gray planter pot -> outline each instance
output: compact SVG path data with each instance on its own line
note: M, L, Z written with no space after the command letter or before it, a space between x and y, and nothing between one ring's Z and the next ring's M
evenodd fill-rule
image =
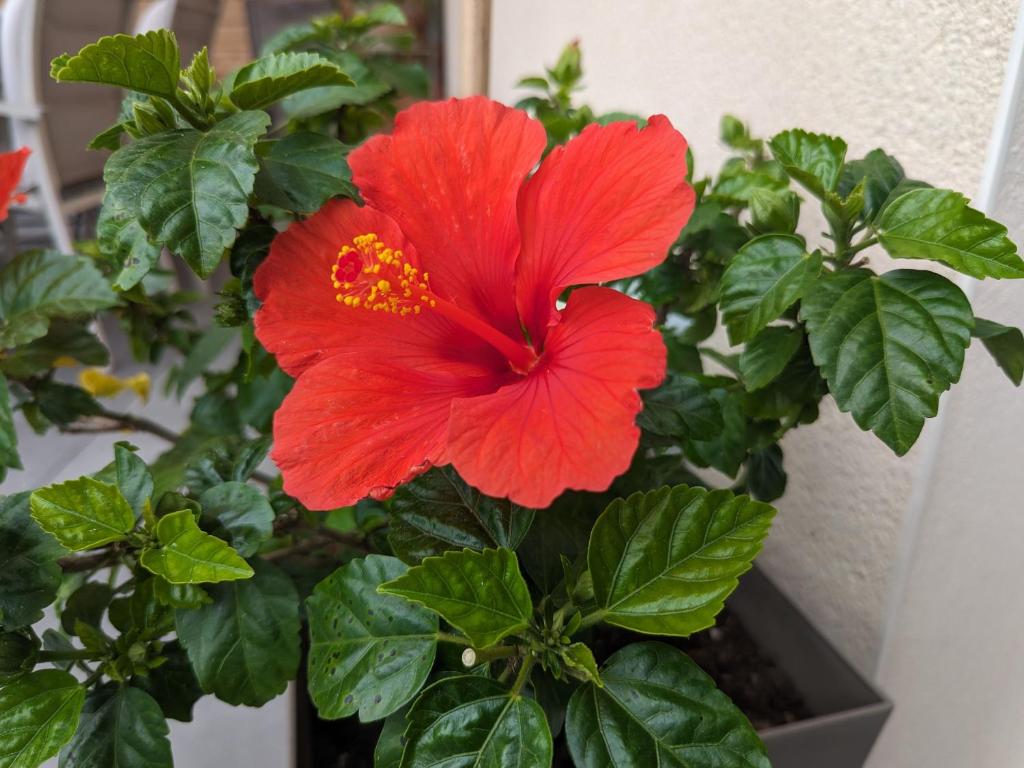
M728 607L740 620L749 634L789 677L815 716L809 719L764 730L760 734L767 747L773 768L862 768L892 708L892 703L860 675L771 581L763 572L755 569L740 578L740 586L727 602Z

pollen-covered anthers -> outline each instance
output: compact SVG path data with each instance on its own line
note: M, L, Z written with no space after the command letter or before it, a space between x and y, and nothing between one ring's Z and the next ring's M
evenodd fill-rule
M436 307L436 300L429 286L429 273L421 272L404 259L402 251L389 248L372 232L354 238L351 245L342 246L331 272L333 288L339 291L336 295L337 301L348 307L393 313L402 316L420 313L424 307Z

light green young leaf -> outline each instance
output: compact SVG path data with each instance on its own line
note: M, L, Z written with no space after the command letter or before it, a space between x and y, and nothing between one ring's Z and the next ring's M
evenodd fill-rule
M141 768L172 768L171 746L168 737L169 729L160 706L149 694L137 687L107 684L91 691L85 700L79 727L73 739L61 750L60 768L110 768L118 766L137 766Z
M180 68L180 53L173 33L162 28L132 37L122 34L104 37L82 49L75 55L64 54L55 58L51 65L51 77L59 82L87 82L117 86L142 93L173 99L177 91Z
M957 285L940 275L927 271L895 270L878 277L866 269L824 274L802 302L801 317L806 323L812 354L828 383L829 389L841 411L850 412L861 429L871 430L900 456L906 453L915 442L926 420L936 414L940 395L959 379L974 320L969 302Z
M75 551L93 548L124 539L135 523L135 516L130 506L116 486L85 476L75 480L53 485L34 491L30 498L32 518L48 533L55 537L65 548Z
M160 517L155 532L161 546L144 550L139 561L147 570L164 578L172 584L212 583L250 578L253 574L252 567L233 549L223 540L206 533L199 528L191 510L182 510Z
M15 347L46 335L51 318L69 318L107 308L117 303L117 296L97 268L86 258L66 255L51 251L28 251L16 257L0 271L0 348Z
M766 386L779 376L799 349L804 336L800 329L787 326L777 326L764 329L747 342L739 358L739 370L747 391L755 391Z
M596 661L590 648L583 643L577 642L569 645L561 653L562 659L568 668L573 671L575 675L586 681L602 686Z
M971 335L981 340L986 349L1006 375L1015 385L1019 386L1024 378L1024 333L1018 328L1005 326L998 323L980 318L975 318L975 325Z
M69 673L56 669L33 671L0 689L0 768L36 768L58 751L75 734L86 691Z
M807 253L804 242L801 237L785 235L764 235L749 242L737 253L722 276L720 305L731 343L736 344L750 339L804 295L821 270L822 258L820 252Z
M308 52L273 53L255 60L238 71L234 78L230 98L235 105L244 110L262 109L287 96L314 87L337 86L351 86L354 82L341 68L331 61L317 54Z
M300 658L299 630L299 598L290 578L270 563L256 559L253 564L255 575L250 579L214 585L207 588L214 602L197 609L177 610L176 615L178 634L203 689L232 705L260 706L284 691L296 674Z
M404 574L381 585L378 592L395 595L420 604L439 614L453 626L463 632L475 647L484 648L495 644L508 635L526 628L532 615L532 603L526 583L521 575L515 553L505 548L478 551L468 550L445 552L441 557L428 557Z
M570 701L566 719L566 735L573 761L578 768L606 768L610 766L713 766L723 768L771 768L764 745L744 715L699 667L682 652L662 643L646 642L627 646L613 655L602 668L603 689L589 683L580 687Z
M778 133L769 140L769 147L773 155L783 166L788 174L819 198L823 198L826 192L832 191L836 188L844 162L847 146L842 139L821 134L817 134L798 129L794 129Z
M428 687L407 713L406 745L400 768L428 768L452 762L454 755L462 759L456 764L480 768L551 768L553 757L552 737L543 710L534 699L511 695L498 681L476 676L459 676L444 679Z
M874 228L883 247L895 258L927 259L942 262L963 273L976 278L1024 278L1024 262L1017 253L1017 246L1008 238L1006 227L988 218L981 212L970 207L966 198L956 191L919 187L901 195L886 206L874 224Z
M404 573L408 567L395 558L370 554L364 559L352 560L317 585L307 604L310 629L309 692L322 718L333 719L358 714L362 722L378 720L398 710L416 695L427 679L436 653L438 620L435 614L400 598L378 594L377 589L381 584Z
M727 491L676 486L613 501L595 523L588 548L588 561L598 605L605 622L643 633L684 636L713 625L715 617L738 584L738 577L749 570L767 535L775 510L770 506Z
M42 531L32 519L29 510L29 492L0 497L0 562L3 566L0 570L0 629L14 629L30 625L42 618L44 608L54 601L61 582L62 572L57 560L67 552L50 536Z

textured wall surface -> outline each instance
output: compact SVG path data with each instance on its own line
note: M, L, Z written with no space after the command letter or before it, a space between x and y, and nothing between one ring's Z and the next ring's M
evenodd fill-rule
M515 99L514 81L553 61L564 43L578 36L583 44L588 86L584 97L599 110L622 108L644 113L665 112L687 136L696 153L698 174L718 167L724 154L716 139L719 115L729 110L749 121L760 135L795 126L843 135L853 156L880 145L899 157L910 174L973 194L979 184L1017 9L1015 0L869 0L852 4L840 0L760 2L699 0L623 2L608 0L494 0L491 94L504 100ZM918 449L899 461L873 436L859 432L848 416L827 407L819 424L793 432L784 445L791 484L761 562L839 646L864 670L871 673L877 660L891 570L920 455ZM972 377L993 373L992 365L979 354L971 354Z

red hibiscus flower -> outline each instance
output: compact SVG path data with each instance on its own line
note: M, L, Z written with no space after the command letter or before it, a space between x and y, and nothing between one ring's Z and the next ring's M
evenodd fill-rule
M8 208L11 203L23 203L26 199L25 194L17 194L15 190L21 178L30 151L26 146L11 152L0 153L0 222L8 218Z
M524 113L481 97L415 105L398 115L392 135L374 137L352 153L349 164L367 206L336 200L278 237L255 277L255 291L263 303L255 319L258 338L297 382L275 416L273 457L284 476L285 489L313 509L348 505L368 495L380 498L431 466L451 463L465 480L487 494L541 509L566 489L603 490L628 467L640 436L634 421L643 404L636 390L658 386L665 373L665 350L650 307L607 287L576 287L561 310L555 303L564 289L637 275L660 263L692 211L695 195L686 182L686 141L664 116L654 116L642 131L632 122L589 127L563 148L556 148L528 179L546 144L543 127Z

